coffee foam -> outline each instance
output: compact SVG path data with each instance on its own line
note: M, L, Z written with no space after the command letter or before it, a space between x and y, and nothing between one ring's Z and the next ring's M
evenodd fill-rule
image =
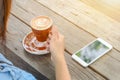
M41 17L34 18L31 22L31 27L34 29L39 30L43 30L48 28L52 25L52 21L49 17L45 16L39 16Z

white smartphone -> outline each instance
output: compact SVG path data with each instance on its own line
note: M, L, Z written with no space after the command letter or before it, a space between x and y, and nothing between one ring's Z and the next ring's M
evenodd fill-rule
M87 67L88 66L102 56L112 49L112 46L108 43L102 39L100 38L97 39L93 41L89 44L84 47L76 52L72 55L72 58L83 66L83 67Z

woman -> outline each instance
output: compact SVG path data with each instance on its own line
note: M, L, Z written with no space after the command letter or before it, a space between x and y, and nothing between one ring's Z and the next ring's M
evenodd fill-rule
M70 76L66 63L64 55L64 36L59 33L55 27L52 29L52 34L54 34L50 36L50 51L52 55L52 59L55 65L56 76L56 80L70 80ZM7 27L7 23L11 7L11 0L0 0L0 38L1 36L4 41L5 39L6 31ZM25 72L21 70L20 69L13 66L12 67L12 72L13 70L17 75L18 71L21 71L22 73L27 75L27 76L31 74L28 74ZM19 80L31 80L35 80L34 77L29 77L31 76L27 77L30 79L25 79L26 76L24 74L23 77L19 78ZM3 75L2 78L3 80L12 80L12 78L10 79L11 78L6 78L6 77L3 79ZM16 70L14 71L14 69L18 69ZM8 75L7 73L7 77L9 77ZM17 78L14 80L18 80ZM11 67L12 66L8 65L9 66ZM1 68L1 67L0 65L0 70ZM0 74L1 76L1 71ZM17 76L13 77L14 78ZM6 75L5 73L4 75ZM1 65L1 62L0 64ZM24 79L23 78L24 76Z

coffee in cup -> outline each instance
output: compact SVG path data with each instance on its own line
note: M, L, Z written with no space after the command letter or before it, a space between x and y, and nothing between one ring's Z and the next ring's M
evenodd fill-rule
M40 42L45 42L48 38L48 36L51 30L53 22L52 19L46 16L40 16L38 17L37 17L33 19L32 19L31 23L31 27L33 32L36 37L36 39Z

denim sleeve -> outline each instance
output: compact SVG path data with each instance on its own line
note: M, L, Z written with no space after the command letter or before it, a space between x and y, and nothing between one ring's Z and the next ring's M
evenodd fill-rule
M0 80L36 80L36 78L31 74L19 68L14 66L12 63L13 62L11 62L5 58L1 53L0 55Z

